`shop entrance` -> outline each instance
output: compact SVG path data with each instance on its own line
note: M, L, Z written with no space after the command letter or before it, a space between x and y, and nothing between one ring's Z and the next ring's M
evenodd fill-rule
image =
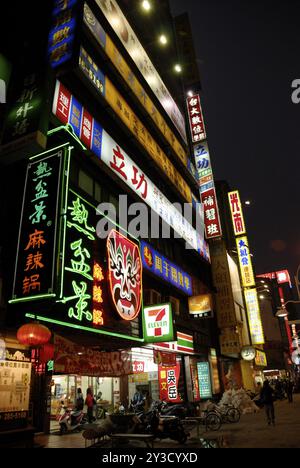
M104 377L93 377L73 375L53 375L51 386L51 431L59 428L57 421L57 418L63 406L73 409L75 405L76 401L77 390L80 388L83 394L85 401L87 389L91 389L97 404L94 409L94 418L99 419L104 417L106 412L113 412L114 408L120 401L120 378ZM87 410L85 405L84 412L88 411Z

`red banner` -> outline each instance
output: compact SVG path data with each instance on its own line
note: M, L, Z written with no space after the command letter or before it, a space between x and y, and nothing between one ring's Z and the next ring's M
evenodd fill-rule
M180 374L180 363L175 366L171 367L167 367L159 366L159 377L160 399L172 403L178 403L182 401L180 395L178 391L178 387Z
M207 191L206 191L201 194L201 202L203 203L204 207L205 222L206 238L209 239L222 236L222 232L221 227L219 215L217 203L217 200L215 188L213 188Z
M201 104L199 95L195 95L187 99L187 104L191 134L193 143L198 143L206 139L206 133Z
M128 375L132 374L131 357L127 352L101 352L92 350L92 349L79 346L59 336L55 335L54 344L55 348L54 359L54 372L62 374L75 374L85 376L110 377L118 377L124 375Z

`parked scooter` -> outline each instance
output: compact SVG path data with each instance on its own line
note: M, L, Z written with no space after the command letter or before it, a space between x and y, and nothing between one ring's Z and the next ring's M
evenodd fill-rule
M159 403L158 404L158 409L162 417L163 416L175 416L181 419L184 419L188 414L188 409L186 405L182 403L176 404L169 404L164 401L163 401Z
M62 435L68 433L68 432L79 431L81 430L84 423L86 422L85 415L82 411L75 411L71 410L66 407L63 407L59 415L58 420L60 427L60 434Z
M157 438L161 440L169 438L173 440L177 441L181 444L185 443L189 435L190 434L186 433L179 417L171 416L161 415L157 406L154 406L147 414L146 418L147 424L147 432L153 434Z

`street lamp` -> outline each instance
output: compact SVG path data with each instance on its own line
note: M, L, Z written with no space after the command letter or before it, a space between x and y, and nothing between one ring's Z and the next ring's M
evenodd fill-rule
M286 302L281 306L283 307L278 308L278 310L276 314L276 317L287 317L288 315L288 311L286 309L286 305L290 303L296 304L300 304L300 300L298 301L296 301L290 300Z

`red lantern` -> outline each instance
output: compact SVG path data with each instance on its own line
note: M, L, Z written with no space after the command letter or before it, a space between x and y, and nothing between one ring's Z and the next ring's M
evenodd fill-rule
M49 361L53 360L54 356L54 345L50 343L47 343L43 345L40 350L39 359L40 363L46 363Z
M40 346L44 344L48 343L51 337L51 331L45 326L36 322L26 324L20 327L17 333L17 338L20 343L25 345L32 346Z

